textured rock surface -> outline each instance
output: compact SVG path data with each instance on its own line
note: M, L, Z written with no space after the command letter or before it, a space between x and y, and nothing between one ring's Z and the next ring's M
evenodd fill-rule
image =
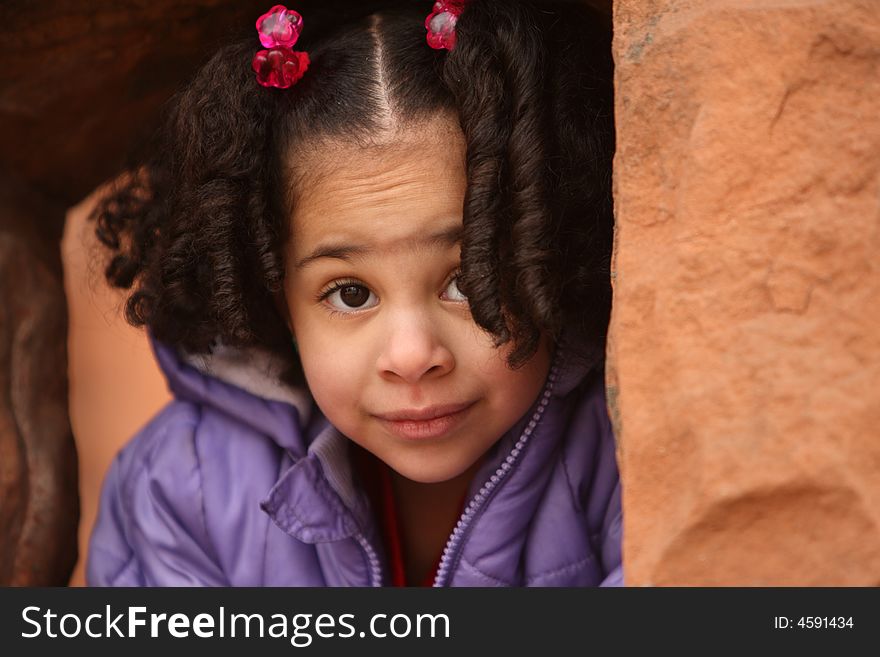
M880 112L880 5L873 0L616 0L615 11L618 152L615 166L617 233L609 382L625 483L625 557L629 585L880 585Z
M40 197L25 192L23 187L0 180L0 558L0 585L64 585L77 557L77 460L67 412L66 347L66 316L56 235L39 231L41 227L59 225L64 209L35 200Z

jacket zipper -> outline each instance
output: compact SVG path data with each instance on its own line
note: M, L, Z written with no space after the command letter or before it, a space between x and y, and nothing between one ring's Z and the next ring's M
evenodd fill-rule
M360 532L354 536L366 554L370 569L371 582L368 586L375 587L382 587L382 573L377 553L364 534Z
M433 587L443 587L447 585L450 573L460 557L461 548L474 518L500 483L507 477L518 460L519 456L539 423L549 402L557 376L558 364L554 363L548 377L548 381L540 401L530 421L506 458L471 500L456 525L443 551Z

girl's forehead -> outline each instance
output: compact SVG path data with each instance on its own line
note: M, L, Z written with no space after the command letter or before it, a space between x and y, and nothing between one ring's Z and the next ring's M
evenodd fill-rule
M401 171L460 169L463 174L466 147L463 134L455 116L441 114L419 121L395 126L392 122L385 128L355 139L322 137L295 145L288 163L296 189L292 191L298 196L309 196L321 182L334 181L344 184L368 178L375 174L388 174L392 176Z
M460 225L466 182L463 138L460 133L427 125L421 130L414 128L378 146L362 146L350 144L335 144L325 149L315 149L299 162L299 188L295 190L292 226L298 244L311 243L324 238L370 237L383 241L408 240L414 230L428 230L434 234L436 227L451 228L456 224Z

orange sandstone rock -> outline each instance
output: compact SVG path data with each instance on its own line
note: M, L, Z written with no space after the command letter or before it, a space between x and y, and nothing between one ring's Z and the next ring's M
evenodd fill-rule
M872 0L616 0L614 4L618 150L615 161L616 243L608 380L612 415L617 426L624 483L625 565L629 585L880 585L880 111L880 7Z

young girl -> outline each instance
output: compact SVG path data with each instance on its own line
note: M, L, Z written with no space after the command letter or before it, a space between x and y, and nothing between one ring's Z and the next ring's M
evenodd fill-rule
M221 50L174 101L153 153L97 211L99 237L112 250L108 279L133 291L126 306L129 322L147 327L175 399L122 450L107 475L86 568L91 585L492 586L584 586L622 584L620 487L603 386L604 341L610 305L612 111L609 30L601 16L579 5L482 0L424 3L410 0L395 7L341 10L323 24L310 25L305 1L297 12L276 6L258 21L258 35Z

